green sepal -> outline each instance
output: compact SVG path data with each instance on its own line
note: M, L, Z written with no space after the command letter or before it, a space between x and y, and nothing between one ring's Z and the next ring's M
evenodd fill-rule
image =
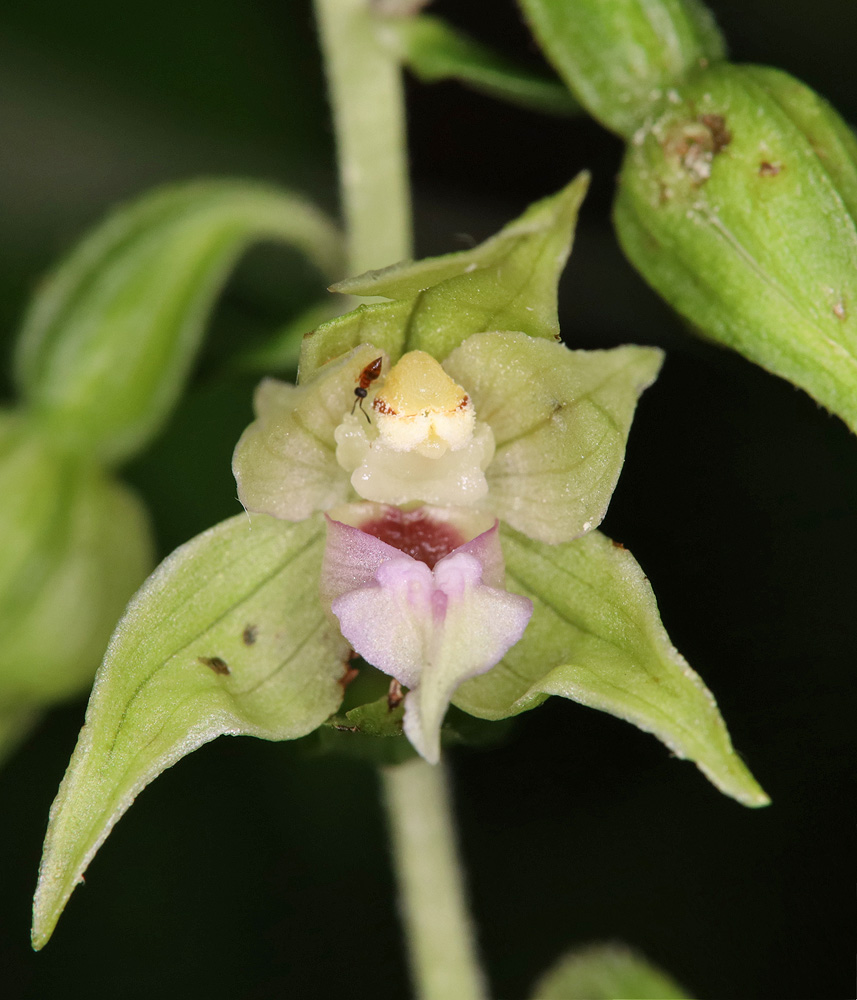
M3 638L0 666L0 709L23 703L27 709L75 694L90 683L113 629L127 601L152 567L154 556L149 519L137 495L92 464L66 452L22 418L6 419L0 431L0 591L0 634Z
M238 256L253 242L263 240L281 241L301 249L325 274L337 274L341 263L340 236L323 215L301 198L254 182L210 181L181 184L152 193L121 209L92 231L42 284L29 309L17 347L15 379L27 405L67 441L68 447L109 462L121 461L140 448L157 431L180 394L209 313Z
M303 340L299 379L307 379L318 367L368 341L387 353L394 363L405 351L421 349L441 360L473 333L500 330L520 331L534 337L559 339L557 308L557 284L570 252L579 208L588 187L589 175L583 173L557 194L534 204L519 218L473 249L415 262L408 262L339 282L331 289L349 295L386 297L394 301L363 306L316 329Z
M639 954L623 945L606 944L592 946L572 951L561 958L541 979L532 994L533 1000L651 1000L691 1000L690 994L670 977Z
M432 83L453 79L488 95L531 110L560 115L572 115L580 112L580 106L561 82L522 67L454 28L439 18L430 16L393 17L386 20L382 40L391 43L401 60L422 82Z
M498 332L473 335L444 361L444 369L467 390L481 419L491 426L497 451L486 471L491 509L502 520L532 538L551 543L570 541L597 526L604 517L624 461L625 445L639 396L656 378L664 356L659 349L628 345L604 351L571 351L563 345L517 333Z
M248 734L270 740L295 739L315 730L341 704L349 648L322 609L317 590L325 535L320 515L296 526L265 516L241 515L210 529L176 550L152 575L132 601L115 632L94 685L83 730L51 812L34 906L33 947L45 945L75 885L109 832L142 788L182 757L221 734Z
M697 0L534 0L519 0L522 10L546 56L583 106L604 126L629 139L666 91L682 81L687 75L724 57L725 44L707 7Z
M573 542L554 546L534 541L508 528L501 528L508 589L532 599L535 611L523 637L489 673L463 683L452 700L461 709L482 718L501 719L535 707L550 695L562 696L622 718L661 740L677 757L691 759L718 789L747 806L763 806L770 801L735 752L712 694L671 643L663 627L650 585L629 552L596 531Z
M853 213L857 200L857 146L834 111L804 86L775 71L720 64L683 85L630 146L621 175L614 215L619 238L628 257L653 287L702 334L736 350L769 371L794 382L857 431L857 224Z

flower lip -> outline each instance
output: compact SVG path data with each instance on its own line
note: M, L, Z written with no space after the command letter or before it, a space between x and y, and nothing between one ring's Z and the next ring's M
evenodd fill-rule
M431 569L447 555L491 529L496 522L492 514L460 508L441 508L424 505L403 507L367 502L341 505L329 511L328 520L354 528L381 541L418 561L426 564Z
M532 613L532 604L527 598L507 592L497 520L486 530L438 558L433 567L363 529L327 516L328 534L321 579L322 601L356 652L409 689L405 699L404 732L421 755L430 762L437 762L440 751L440 730L447 707L456 688L467 679L489 671L522 636ZM340 513L363 525L393 525L393 534L408 525L422 532L433 519L447 545L461 535L462 524L450 523L448 510L410 510L397 519L378 504L346 505ZM464 512L473 531L472 513Z

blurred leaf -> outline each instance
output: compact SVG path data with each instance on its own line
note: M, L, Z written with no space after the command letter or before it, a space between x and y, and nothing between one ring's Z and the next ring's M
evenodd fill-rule
M254 348L238 354L233 363L239 371L263 374L288 374L294 376L297 371L303 337L321 324L330 320L337 314L336 305L338 299L332 297L314 305L301 312L293 319L282 327L264 343Z
M504 718L535 707L548 695L559 695L615 715L658 737L677 757L691 759L718 789L747 806L762 806L770 802L734 750L712 694L671 643L661 623L654 595L638 564L627 550L595 531L571 543L552 546L533 541L507 527L502 529L508 588L533 600L534 614L522 639L491 672L462 684L452 701L460 708L482 718Z
M298 247L326 274L335 274L340 268L340 237L330 222L307 202L285 191L251 182L210 181L182 184L152 193L121 209L92 231L72 252L40 288L25 319L16 357L17 382L27 404L78 450L114 462L127 458L157 431L179 395L200 340L205 321L238 256L254 241L275 239Z
M324 541L321 517L294 526L268 517L241 514L201 534L168 557L139 591L117 628L93 688L84 727L51 812L34 909L33 942L37 949L45 945L75 885L109 832L139 792L162 771L204 743L222 734L245 734L273 740L293 739L311 732L339 706L348 647L322 610L317 589Z
M691 1000L690 994L640 955L623 945L609 944L591 946L568 953L540 980L532 994L533 1000Z
M519 0L520 7L546 56L583 106L605 126L628 139L667 89L679 83L686 75L723 57L725 45L709 9L699 0L544 0Z
M301 356L300 377L302 381L320 366L367 341L389 354L394 363L404 351L421 349L441 360L472 333L503 330L519 331L534 337L560 339L557 312L557 284L570 252L579 209L590 180L584 172L557 194L531 205L524 214L482 244L470 250L397 265L340 282L331 289L349 295L384 296L395 301L361 307L322 326L304 339Z
M568 541L598 526L605 514L624 461L625 446L638 398L658 375L663 356L659 349L625 346L606 351L571 351L563 345L517 333L490 333L473 335L444 361L444 368L469 394L479 415L492 429L497 450L486 471L491 509L498 517L530 537L551 543Z
M90 464L59 449L23 420L7 423L0 435L0 576L0 705L47 703L75 693L90 682L113 629L128 599L155 562L148 518L142 504L130 490Z
M41 715L38 707L19 703L0 707L0 767L4 764L7 757L12 754L34 726Z
M453 79L496 98L536 111L562 115L572 115L580 112L580 107L563 84L558 80L527 70L432 15L406 18L390 18L384 25L383 40L391 40L399 56L408 68L423 82L430 83Z

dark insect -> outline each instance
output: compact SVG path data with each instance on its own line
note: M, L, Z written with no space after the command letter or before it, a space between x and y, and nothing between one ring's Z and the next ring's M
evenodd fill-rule
M363 407L363 400L367 397L369 385L379 377L383 361L383 357L378 357L364 368L359 376L358 385L354 391L355 399L351 412L353 415L355 407L359 405L360 408L369 423L371 422L370 418Z

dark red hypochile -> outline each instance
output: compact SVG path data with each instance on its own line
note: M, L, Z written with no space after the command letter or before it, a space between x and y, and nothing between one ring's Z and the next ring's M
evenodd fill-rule
M379 539L433 568L438 561L463 544L467 540L455 527L447 523L433 520L422 509L406 512L390 507L382 515L360 526L362 531Z

